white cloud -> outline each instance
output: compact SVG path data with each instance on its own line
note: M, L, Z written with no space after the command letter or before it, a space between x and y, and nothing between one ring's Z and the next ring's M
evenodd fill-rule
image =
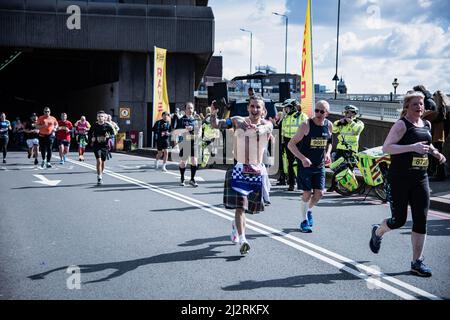
M412 16L409 22L398 22L384 4L389 4L389 9L399 13L402 7L412 8L410 2L405 0L378 0L381 9L377 27L369 23L370 11L352 17L350 12L346 12L341 23L339 74L343 76L351 93L388 93L393 90L391 83L397 77L401 83L398 92L406 91L415 84L423 83L433 91L439 89L450 93L450 86L448 78L450 67L448 61L450 57L450 27L427 22L425 11L430 5L431 1L417 0L418 14ZM259 64L274 66L280 73L284 71L285 26L283 18L272 15L272 12L284 13L287 9L285 1L252 0L246 1L224 0L210 0L209 4L213 9L216 19L216 55L221 51L224 58L224 76L229 79L238 75L247 74L249 70L249 35L238 30L243 28L253 31L253 67ZM314 70L315 82L324 84L330 89L334 89L334 84L331 80L335 72L336 36L336 26L313 26ZM303 25L290 23L296 20L303 20L305 12L289 12L288 73L300 73L301 47L303 36ZM357 0L355 5L364 11L375 1Z
M432 5L432 1L430 0L418 0L418 2L419 6L423 8L427 8L431 6Z

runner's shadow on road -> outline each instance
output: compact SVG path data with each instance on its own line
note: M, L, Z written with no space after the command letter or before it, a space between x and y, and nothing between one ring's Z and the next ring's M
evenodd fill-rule
M443 220L428 220L427 223L427 235L430 236L450 236L450 220L445 220L441 219ZM403 235L411 235L412 226L412 222L408 221L405 225L405 226L400 229L404 231L406 231L401 233Z
M12 188L12 190L17 190L36 189L42 189L61 188L70 188L87 186L91 186L94 184L92 183L82 183L84 184L65 185L50 186L38 185L34 186L22 187Z
M177 246L184 247L189 247L198 246L210 243L220 242L224 242L229 243L221 246L235 246L235 245L231 243L230 236L220 236L222 237L205 238L189 240L182 244L181 244ZM246 235L247 240L255 240L259 238L263 238L267 236L266 235L257 234L253 235Z
M376 203L368 199L366 201L353 199L351 198L347 198L349 199L341 199L337 202L324 202L326 201L321 202L316 206L321 207L342 207L361 206L369 206L382 205L381 201Z
M339 272L341 273L328 274L308 275L302 275L289 277L285 278L268 280L258 281L249 280L245 281L241 281L239 284L231 285L226 287L222 287L222 290L227 291L239 291L254 290L264 288L302 288L308 285L327 284L334 284L338 281L359 280L359 278L348 273L344 271Z
M173 208L169 208L157 209L149 210L149 212L168 212L172 211L174 212L178 211L185 212L195 210L200 210L204 208L210 208L210 206L203 206L195 207L197 206L192 206L190 207Z
M157 264L180 262L187 262L204 260L217 259L224 260L228 262L233 262L242 259L242 256L217 256L223 252L218 250L217 249L228 245L220 244L212 244L205 248L194 250L168 253L140 259L106 263L78 265L81 274L85 276L92 273L101 273L107 270L116 270L104 278L83 282L83 284L90 284L108 281L122 276L141 267ZM32 280L43 280L46 276L59 271L66 271L69 266L64 266L41 273L29 276L28 278Z

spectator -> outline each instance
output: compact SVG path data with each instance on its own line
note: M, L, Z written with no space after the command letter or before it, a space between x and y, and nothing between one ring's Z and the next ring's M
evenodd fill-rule
M433 96L436 103L437 109L437 120L439 120L438 124L433 125L433 144L448 160L450 157L450 99L441 91L436 91ZM441 165L437 164L436 176L436 180L440 181L445 180L446 176L445 169L445 164Z
M423 93L425 97L424 101L425 107L425 111L429 110L430 111L436 111L436 104L431 93L426 89L424 85L418 85L414 87L413 90L416 91Z

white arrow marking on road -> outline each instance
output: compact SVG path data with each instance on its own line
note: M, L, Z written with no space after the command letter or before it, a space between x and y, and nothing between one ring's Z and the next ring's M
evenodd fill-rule
M45 185L51 186L55 186L59 184L62 181L60 180L48 180L45 176L41 175L33 175L37 178L41 180L42 181L34 181L35 183L39 183Z

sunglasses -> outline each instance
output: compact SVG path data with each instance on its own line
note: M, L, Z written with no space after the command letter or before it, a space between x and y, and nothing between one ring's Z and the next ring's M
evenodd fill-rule
M44 111L44 113L51 113L49 112L51 111L48 110Z
M323 113L324 115L326 111L325 110L315 109L315 113L319 113L323 115Z

